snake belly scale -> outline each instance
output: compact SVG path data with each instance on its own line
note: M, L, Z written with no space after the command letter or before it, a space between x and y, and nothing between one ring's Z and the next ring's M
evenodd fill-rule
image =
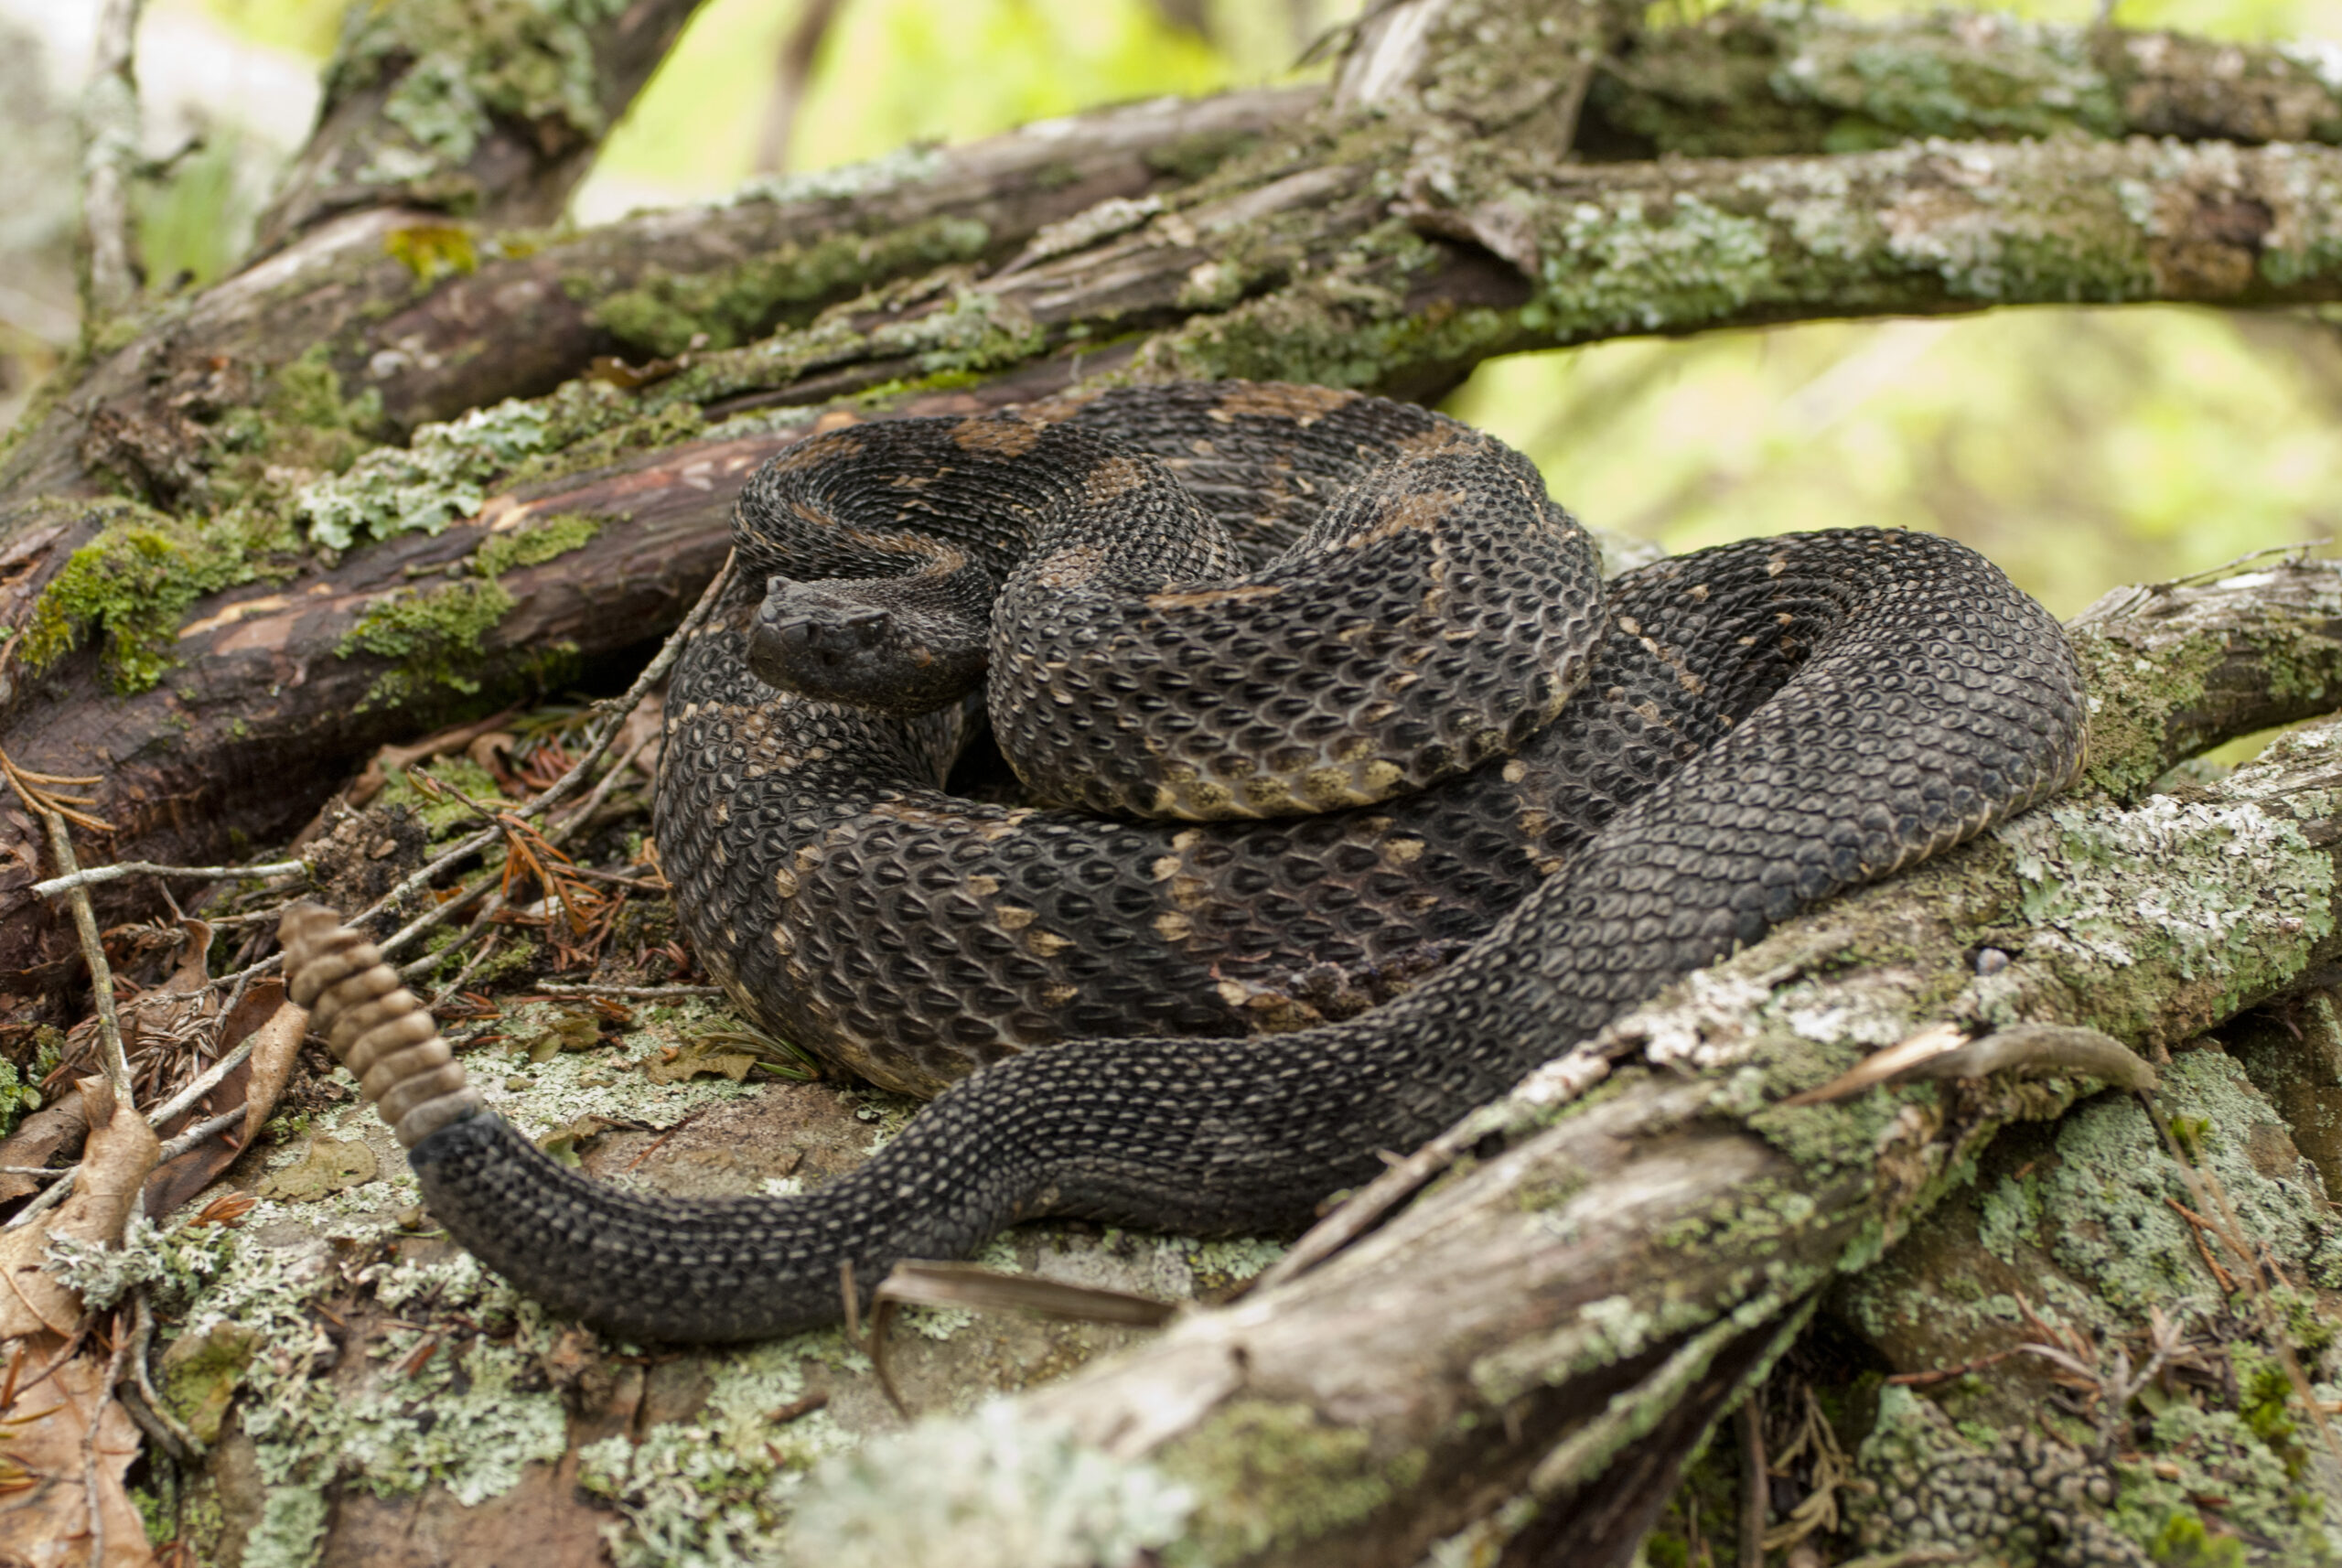
M671 693L656 832L694 950L748 1015L869 1078L940 1097L867 1165L804 1197L682 1201L615 1191L561 1167L496 1115L458 1105L409 1151L431 1212L468 1249L532 1295L601 1328L649 1340L721 1341L777 1334L837 1316L842 1262L866 1289L901 1258L962 1256L1010 1222L1059 1214L1204 1232L1284 1229L1557 1053L1680 976L1820 900L1914 863L2065 787L2081 761L2079 665L2057 622L1971 551L1930 536L1859 529L1746 542L1660 563L1595 591L1591 547L1514 454L1423 410L1323 389L1202 383L1113 391L973 419L873 423L802 444L757 475L735 521L743 557L760 573L685 650ZM988 673L991 732L1039 806L946 792Z

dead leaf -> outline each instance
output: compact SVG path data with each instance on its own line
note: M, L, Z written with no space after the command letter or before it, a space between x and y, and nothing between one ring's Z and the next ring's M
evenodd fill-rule
M231 1071L202 1102L169 1121L157 1131L167 1138L241 1102L248 1106L256 1101L252 1080L264 1051L285 1051L284 1071L287 1079L297 1055L306 1016L285 1004L281 982L272 979L256 983L221 1026L220 1040L236 1044L264 1030L280 1029L295 1035L288 1047L283 1040L254 1039L254 1054ZM200 1193L240 1157L282 1090L282 1083L257 1101L264 1106L257 1119L248 1113L242 1125L216 1134L157 1167L147 1183L143 1201L148 1217L158 1220ZM282 1018L289 1011L305 1020L295 1026Z
M704 1044L697 1043L682 1047L671 1059L651 1059L644 1064L644 1071L651 1082L662 1085L684 1081L702 1074L719 1075L739 1083L757 1064L758 1058L747 1053L714 1051Z
M264 1123L295 1069L307 1027L308 1011L285 1001L252 1036L253 1047L250 1058L251 1076L245 1096L246 1113L241 1143L248 1145Z
M524 1044L528 1059L532 1063L543 1063L563 1051L586 1051L603 1045L599 1021L589 1010L563 1010L553 1016L546 1027L515 1043Z
M80 1568L90 1562L90 1518L86 1487L84 1442L94 1422L99 1512L105 1535L102 1568L154 1568L155 1557L123 1477L141 1448L139 1433L124 1408L101 1389L107 1359L84 1350L38 1383L18 1392L13 1405L0 1416L0 1448L19 1476L19 1485L0 1492L0 1562L27 1568ZM42 1366L62 1348L63 1340L45 1334L27 1342L26 1366ZM134 1111L123 1112L144 1126Z
M81 1299L43 1271L44 1252L52 1236L113 1246L120 1244L126 1220L156 1159L158 1140L134 1105L118 1104L104 1079L84 1078L75 1084L92 1130L87 1139L74 1190L48 1220L0 1231L0 1338L41 1333L42 1329L68 1334L81 1316Z
M268 1176L257 1188L261 1197L282 1201L311 1201L373 1181L379 1174L379 1163L371 1146L355 1140L340 1140L313 1136L300 1161Z
M618 1123L606 1118L587 1113L554 1129L537 1140L538 1146L562 1164L574 1166L579 1164L578 1145Z
M78 1148L86 1134L87 1122L80 1096L68 1096L24 1119L11 1136L0 1144L0 1165L42 1166L61 1151ZM0 1175L0 1201L29 1196L42 1185L38 1178L16 1175Z
M164 1401L200 1443L208 1447L217 1443L235 1391L259 1345L258 1336L250 1328L226 1322L216 1324L199 1335L186 1337L172 1345L161 1359Z

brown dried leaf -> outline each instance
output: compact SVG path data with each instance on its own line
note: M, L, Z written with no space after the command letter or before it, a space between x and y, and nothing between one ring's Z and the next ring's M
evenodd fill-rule
M719 1075L739 1083L757 1064L757 1058L745 1053L716 1052L697 1042L683 1048L671 1059L653 1059L644 1064L644 1072L651 1082L662 1085L684 1081L702 1074Z
M43 1258L49 1238L59 1236L112 1246L121 1242L126 1220L156 1159L159 1141L135 1107L118 1103L103 1079L87 1079L76 1082L92 1131L87 1139L73 1193L45 1224L30 1224L0 1232L0 1338L43 1332L69 1333L82 1314L81 1299L43 1271Z
M0 1165L43 1166L59 1151L77 1149L87 1133L87 1121L79 1096L63 1098L26 1118L5 1142L0 1142ZM0 1202L29 1196L42 1185L36 1177L0 1174Z
M248 1146L266 1121L294 1071L307 1028L308 1012L288 1002L284 1002L253 1036L253 1047L250 1060L251 1077L245 1092L246 1113L241 1142Z
M86 1351L69 1359L50 1376L18 1393L13 1405L0 1415L0 1445L20 1484L0 1494L0 1563L29 1568L80 1568L91 1561L90 1526L84 1444L93 1423L100 1515L105 1539L101 1568L154 1568L156 1561L123 1477L141 1447L138 1431L124 1407L102 1389L107 1359ZM27 1364L43 1365L63 1347L60 1339L45 1336L27 1343ZM134 1111L123 1113L145 1126Z
M371 1147L360 1141L313 1137L302 1158L294 1165L274 1174L261 1183L258 1191L263 1197L286 1201L310 1201L372 1181L379 1176L379 1161Z

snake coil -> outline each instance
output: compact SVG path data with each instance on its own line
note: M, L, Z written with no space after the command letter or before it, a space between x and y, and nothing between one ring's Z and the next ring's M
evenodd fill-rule
M375 946L321 906L304 903L288 910L280 923L280 939L285 948L288 993L296 1004L311 1010L313 1030L325 1037L335 1057L360 1080L364 1097L392 1127L402 1147L411 1149L441 1127L476 1113L482 1103L421 1000L406 988Z
M285 922L294 987L401 1138L430 1212L467 1251L553 1311L639 1341L765 1338L835 1317L845 1276L865 1292L900 1260L963 1257L1007 1225L1054 1215L1209 1234L1259 1234L1305 1223L1327 1193L1356 1185L1664 986L1825 899L1936 854L2065 788L2082 764L2085 711L2080 666L2057 621L1976 554L1934 536L1859 528L1745 541L1654 564L1595 588L1593 546L1520 457L1428 411L1318 387L1189 383L1115 389L1016 413L872 423L802 442L758 470L734 519L745 577L683 650L671 682L653 823L685 937L743 1015L867 1079L938 1098L868 1162L800 1195L686 1199L611 1187L563 1166L479 1101L419 1004L371 947L314 908ZM950 790L969 712L958 685L980 668L997 758L1025 782L1020 805ZM1117 800L1147 820L1094 815Z

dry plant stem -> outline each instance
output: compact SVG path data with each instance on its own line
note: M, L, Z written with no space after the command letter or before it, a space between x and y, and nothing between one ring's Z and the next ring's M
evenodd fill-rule
M148 1113L149 1123L158 1129L165 1122L187 1110L220 1083L229 1073L250 1056L252 1047L252 1037L249 1036L163 1104Z
M2151 1090L2137 1091L2143 1110L2158 1131L2201 1209L2216 1208L2222 1223L2215 1228L2223 1245L2239 1260L2255 1316L2286 1374L2294 1395L2307 1411L2330 1455L2342 1462L2342 1442L2285 1335L2277 1330L2261 1260L2246 1241L2247 1234L2215 1173L2190 1161Z
M1768 1509L1767 1463L1760 1407L1756 1391L1753 1391L1741 1407L1738 1418L1741 1440L1741 1503L1739 1521L1739 1568L1764 1568L1763 1541Z
M106 1405L112 1401L133 1337L123 1332L118 1315L113 1323L113 1346L101 1383L95 1392L93 1412L82 1438L83 1483L91 1541L88 1562L95 1566L104 1562L104 1527L97 1466L97 1443Z
M692 985L658 986L638 986L602 984L566 984L544 983L532 987L534 992L549 996L603 997L616 999L656 1001L697 997L719 997L725 994L720 987Z
M215 1135L239 1124L247 1114L245 1107L240 1105L209 1120L190 1126L159 1146L156 1165L183 1155ZM26 1225L39 1214L62 1202L74 1190L79 1166L56 1173L60 1177L34 1197L5 1222L7 1230ZM150 1117L150 1124L162 1118Z
M492 937L455 977L430 1000L426 1009L435 1014L461 992L478 972L499 950L499 941ZM446 957L444 953L432 955L435 960Z
M418 935L468 908L478 898L487 894L487 904L462 935L446 946L400 967L402 979L414 979L461 950L485 930L495 916L508 907L500 889L484 883L463 896L450 900L432 914L440 918L424 917L380 945L386 953L413 936Z
M122 313L137 300L138 287L130 196L133 170L139 155L139 113L134 70L134 38L144 0L106 0L99 16L91 77L81 105L83 238L86 251L85 307L92 326Z
M619 780L637 759L659 737L647 735L606 772L594 789L576 810L565 815L560 822L550 827L546 833L547 841L559 847L592 819Z
M122 1104L134 1104L134 1090L113 995L113 978L87 892L76 886L70 895L73 917L91 976L93 1004L99 1023L104 1071ZM55 811L38 803L13 776L8 780L21 800L45 822L52 852L62 872L69 875L80 871L64 819Z
M207 1454L207 1445L167 1408L152 1380L147 1359L156 1324L156 1320L147 1292L143 1286L134 1293L134 1326L131 1339L129 1364L141 1400L153 1422L180 1448L187 1460L199 1461Z
M182 1155L214 1136L237 1126L247 1116L246 1107L240 1106L188 1128L161 1145L158 1151L157 1164Z
M305 862L296 860L252 865L182 866L141 861L122 862L83 870L36 883L32 891L47 898L70 891L142 875L178 880L231 880L250 877L266 878L306 873L307 867Z

